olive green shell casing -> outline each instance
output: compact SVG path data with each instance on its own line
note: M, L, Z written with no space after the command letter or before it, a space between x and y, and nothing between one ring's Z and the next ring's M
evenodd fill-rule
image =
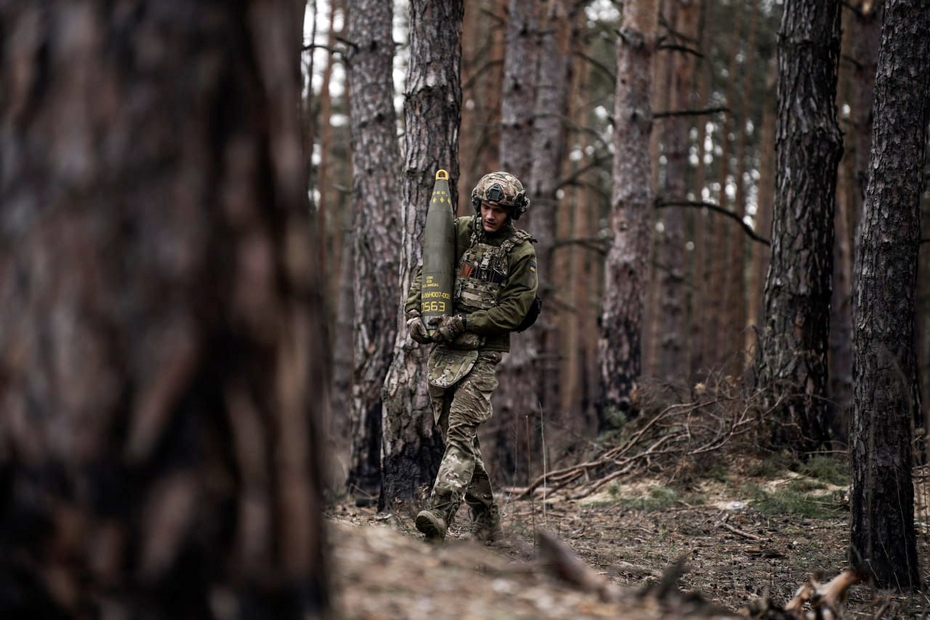
M431 320L442 315L451 315L453 311L452 296L454 280L455 241L454 218L448 174L445 170L437 170L434 186L427 213L424 233L421 305L421 316L432 336L436 331L431 325Z

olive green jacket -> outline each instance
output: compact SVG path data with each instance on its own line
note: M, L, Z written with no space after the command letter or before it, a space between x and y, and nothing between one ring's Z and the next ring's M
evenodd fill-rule
M510 334L523 320L530 308L536 295L538 285L536 252L531 241L525 241L514 246L509 255L509 272L500 293L497 305L487 310L476 311L466 315L466 331L485 337L484 350L501 351L505 352L510 350ZM455 266L458 274L462 257L470 245L472 233L482 223L477 216L464 216L455 219ZM415 309L419 310L421 303L421 279L422 269L418 268L414 281L410 288L405 306L405 312ZM495 235L487 235L482 229L478 234L483 236L483 242L491 245L500 246L515 229L509 219L504 227ZM459 312L456 303L454 309Z

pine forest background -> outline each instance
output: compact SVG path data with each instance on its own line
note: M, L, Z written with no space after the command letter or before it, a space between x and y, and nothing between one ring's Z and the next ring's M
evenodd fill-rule
M558 462L598 433L621 423L627 411L600 407L597 341L609 231L617 38L622 6L608 0L527 2L528 14L513 19L506 0L478 0L465 3L462 37L459 161L447 163L458 191L458 214L470 214L469 193L480 175L512 163L534 202L522 224L538 237L544 310L538 326L515 339L514 357L532 359L535 391L515 397L505 386L496 394L495 412L511 412L484 433L489 437L509 434L525 450L493 457L501 481L524 485L550 461ZM775 197L776 47L783 5L770 0L667 0L661 3L658 48L653 65L652 186L656 202L643 317L641 386L649 386L649 397L684 402L711 382L752 383L769 258L772 210ZM305 92L305 143L313 146L309 170L312 207L326 242L319 248L333 363L329 421L331 487L337 489L348 479L356 491L378 493L377 464L359 464L358 432L378 435L380 420L359 422L358 349L353 337L355 288L397 278L397 265L356 282L353 259L361 224L382 227L364 234L402 243L400 216L386 223L366 221L353 200L350 93L347 69L356 42L347 34L346 0L311 0L306 11L303 69L310 86ZM853 395L852 302L854 257L868 174L872 94L881 30L881 13L869 0L844 3L836 109L843 136L843 155L837 171L833 288L830 316L828 405L833 449L845 451ZM923 196L916 334L923 419L927 418L930 381L930 200ZM399 158L404 145L404 83L410 57L407 3L395 2L393 20L394 76ZM552 161L550 168L504 161L501 135L517 125L533 135L523 158ZM505 76L507 36L518 36L537 51L538 65L522 65L516 78ZM522 118L503 117L502 99L515 78L533 94ZM548 433L543 454L538 442L516 437ZM482 440L492 455L500 442ZM406 292L395 288L397 308Z

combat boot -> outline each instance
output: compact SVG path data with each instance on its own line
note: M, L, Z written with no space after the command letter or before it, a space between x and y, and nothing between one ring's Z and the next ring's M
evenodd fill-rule
M472 505L471 511L474 527L474 536L479 540L485 542L497 542L504 538L504 533L500 523L500 512L496 502L489 505Z
M434 542L441 542L445 539L448 529L451 525L460 504L461 500L456 501L455 497L433 495L430 501L430 508L419 512L415 521L416 528L426 536L427 541Z
M447 531L447 524L444 518L436 511L427 509L419 512L416 517L415 524L417 530L424 534L428 542L442 542L445 538Z
M472 522L472 533L476 539L486 542L494 542L503 538L503 531L500 524L500 510L494 499L489 479L482 465L480 472L476 473L466 491L464 499L471 510Z

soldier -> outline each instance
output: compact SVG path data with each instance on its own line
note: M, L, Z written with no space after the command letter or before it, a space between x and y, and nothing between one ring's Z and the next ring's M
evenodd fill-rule
M478 427L492 415L491 397L498 385L496 370L504 352L509 351L510 333L525 328L527 319L535 320L537 281L537 262L531 236L513 225L530 205L522 183L508 172L493 172L481 177L470 197L477 215L455 218L455 277L453 289L453 314L434 318L428 328L421 316L421 273L417 274L405 304L408 333L420 344L435 342L428 361L429 394L435 422L439 424L446 447L429 499L429 507L416 515L416 528L432 541L442 541L463 499L470 508L476 537L491 542L501 537L500 510L493 497L489 477L482 459L477 435Z

